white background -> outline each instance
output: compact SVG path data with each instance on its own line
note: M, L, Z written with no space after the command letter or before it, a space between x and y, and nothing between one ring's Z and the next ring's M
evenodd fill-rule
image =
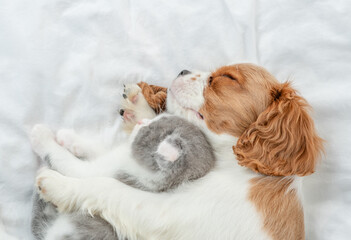
M103 136L109 136L110 141L120 138L113 133L120 122L117 112L123 82L134 82L142 80L151 83L167 86L182 69L213 70L219 66L235 62L249 61L263 65L281 81L293 80L295 86L314 108L314 116L319 133L326 141L326 154L316 173L304 179L304 195L307 231L307 239L329 240L350 239L351 231L351 69L351 5L349 1L331 0L312 1L308 0L265 1L241 0L230 1L176 0L121 1L113 0L0 0L0 217L7 231L24 239L31 239L29 224L33 183L38 162L31 150L27 135L34 123L46 123L54 129L65 127L73 127L80 131L90 130Z

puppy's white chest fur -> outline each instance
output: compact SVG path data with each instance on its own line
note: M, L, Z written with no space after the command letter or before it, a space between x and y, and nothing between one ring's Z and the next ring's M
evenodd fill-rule
M197 216L194 222L188 226L184 226L183 230L187 229L186 239L270 239L263 231L260 227L262 223L258 212L248 199L248 191L250 188L249 181L254 175L239 166L235 166L232 161L219 160L216 168L210 173L198 182L194 182L192 186L185 186L177 191L179 194L179 202L184 201L183 208L179 215L184 214L185 220L189 212ZM207 230L201 233L201 229ZM170 239L175 236L169 235ZM182 198L183 194L188 196ZM233 226L228 229L228 225ZM201 219L207 219L203 222Z

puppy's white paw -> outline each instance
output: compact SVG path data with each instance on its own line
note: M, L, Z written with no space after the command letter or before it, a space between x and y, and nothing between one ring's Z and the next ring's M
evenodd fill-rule
M80 139L74 131L75 130L67 129L62 129L57 132L56 139L57 143L64 147L65 148L77 157L85 157L86 154L84 148L83 144L80 143Z
M52 131L46 126L41 124L38 124L33 127L30 135L30 139L33 150L41 157L44 157L46 154L46 150L48 145L51 144L54 140L54 135Z
M51 201L56 188L59 184L61 179L63 176L59 173L57 171L51 170L47 168L43 168L38 171L38 174L36 178L36 185L41 198L47 201Z
M64 202L67 189L69 187L66 183L66 177L57 172L58 171L51 170L47 168L43 168L38 171L38 174L36 178L36 186L39 194L41 198L48 202L52 202L55 205L62 211L65 207Z

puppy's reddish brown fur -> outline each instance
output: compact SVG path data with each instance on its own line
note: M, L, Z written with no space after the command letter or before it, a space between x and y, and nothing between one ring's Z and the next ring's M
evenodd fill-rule
M307 111L309 107L305 99L297 95L294 89L292 89L289 83L275 85L271 90L271 102L263 112L258 116L257 120L250 125L239 138L237 145L233 148L238 160L241 165L248 167L255 171L270 175L282 176L295 175L305 176L314 172L315 165L322 149L322 141L316 133L313 121Z
M293 178L286 178L270 176L264 177L256 177L251 180L251 186L248 197L251 202L253 202L256 208L261 214L263 221L263 227L268 234L275 240L301 240L305 239L303 208L296 194L296 189L290 188Z
M157 86L153 85L150 85L144 82L141 82L137 84L142 90L142 94L143 94L146 100L152 109L158 114L166 110L166 106L167 88Z

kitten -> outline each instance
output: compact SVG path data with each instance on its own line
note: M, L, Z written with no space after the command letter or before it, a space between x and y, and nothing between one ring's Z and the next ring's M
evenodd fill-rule
M142 120L134 128L127 142L118 146L114 149L106 152L95 144L89 144L71 131L62 131L57 135L58 142L69 139L71 143L67 148L73 152L72 146L74 142L80 146L80 156L87 152L93 159L84 161L77 158L53 141L41 149L37 146L33 148L48 164L52 168L68 176L88 177L101 176L108 177L112 176L126 184L145 191L156 192L168 191L182 184L202 177L214 167L215 159L211 146L204 135L198 127L183 119L166 113L162 113L152 120ZM42 200L36 195L34 200L32 226L32 231L36 239L44 240L99 240L126 239L118 234L118 229L113 229L111 225L101 218L84 215L80 213L63 214L57 212L53 205ZM40 125L41 134L51 134L50 130ZM143 98L133 102L135 111ZM91 149L99 149L98 153L94 153ZM136 95L140 94L140 90Z

